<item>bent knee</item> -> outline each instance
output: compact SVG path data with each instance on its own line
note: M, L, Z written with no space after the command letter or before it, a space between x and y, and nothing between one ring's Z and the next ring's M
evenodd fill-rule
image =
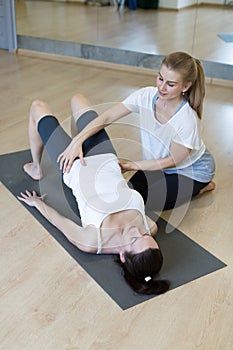
M76 120L86 111L90 109L90 103L88 99L86 97L79 93L78 93L72 97L70 102L71 104L72 115L75 120Z
M30 110L30 117L35 121L42 116L48 114L48 115L53 113L52 112L49 107L47 103L45 101L37 99L32 102Z
M84 97L85 96L79 93L78 93L73 96L72 97L70 101L71 105L83 105L84 101L85 103L86 98Z
M47 110L48 108L48 106L46 102L42 100L37 99L33 101L31 105L31 111L34 112L43 110Z

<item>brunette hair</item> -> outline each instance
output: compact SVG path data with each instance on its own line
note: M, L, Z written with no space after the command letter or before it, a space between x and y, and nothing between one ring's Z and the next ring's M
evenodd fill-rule
M135 292L139 294L144 294L148 295L155 294L160 294L164 293L169 289L170 283L168 280L157 280L152 277L159 272L162 266L163 262L163 257L160 249L154 249L150 248L138 254L132 254L128 252L124 252L125 261L126 262L122 263L119 257L116 261L122 267L123 275L126 281Z
M202 116L203 106L203 102L205 94L205 76L203 67L200 61L197 59L184 52L175 52L166 56L162 61L162 65L166 65L167 68L176 71L180 73L183 79L184 83L192 82L192 86L185 92L185 96L188 101L190 105L196 112L200 120Z

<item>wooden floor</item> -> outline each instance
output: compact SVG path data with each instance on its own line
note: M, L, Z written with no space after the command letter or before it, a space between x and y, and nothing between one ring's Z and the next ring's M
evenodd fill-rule
M0 350L93 350L114 349L129 350L133 349L186 350L196 349L207 350L233 350L233 300L232 296L233 284L233 208L232 204L233 192L233 117L232 88L208 85L203 124L204 140L216 158L217 166L216 178L217 188L213 193L208 193L193 201L178 228L209 251L226 263L227 267L125 311L121 310L118 306L0 183L1 212L0 255ZM154 84L155 77L106 69L82 66L74 63L66 63L13 55L0 50L0 103L1 107L0 126L1 154L25 149L29 147L27 135L28 111L33 99L38 98L47 100L61 120L65 121L69 116L69 98L77 91L89 96L93 104L99 105L120 100L139 87ZM171 212L164 215L168 220Z
M119 13L114 6L107 7L87 6L77 3L68 3L45 1L38 1L16 0L16 9L17 31L20 34L52 39L64 40L110 47L155 54L167 54L173 51L186 51L202 59L229 64L233 64L233 44L226 42L219 38L217 34L233 34L233 6L203 6L186 8L179 11L158 9L154 10L145 10L139 8L135 11L130 11L127 7Z

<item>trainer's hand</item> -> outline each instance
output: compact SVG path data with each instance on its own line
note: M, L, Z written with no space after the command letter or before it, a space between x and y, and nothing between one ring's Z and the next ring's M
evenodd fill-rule
M42 195L43 196L38 196L35 190L31 192L27 190L26 189L24 193L22 192L19 194L22 196L17 196L17 197L19 200L24 202L31 207L35 207L37 201L41 201L43 202L46 196L46 194Z
M83 155L82 146L77 140L73 139L66 149L58 156L57 160L58 164L59 162L60 168L63 172L64 173L69 173L75 159L78 158L79 158L82 165L86 165Z
M129 161L120 161L119 163L122 173L126 172L127 171L131 171L138 170L137 164L133 162Z

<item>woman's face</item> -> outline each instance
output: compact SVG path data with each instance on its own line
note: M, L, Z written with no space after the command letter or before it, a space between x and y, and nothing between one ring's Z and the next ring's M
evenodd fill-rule
M185 84L184 83L180 74L176 71L171 70L166 67L166 65L162 65L157 77L156 84L158 88L158 90L159 98L163 100L176 100L181 98L182 92L186 92L191 85L191 83L190 82Z
M148 234L143 234L145 235L140 235L136 237L131 237L131 239L130 243L125 246L125 251L126 251L132 254L137 254L142 252L150 248L155 249L159 249L159 247L157 243L153 237ZM121 261L124 262L125 262L124 255L122 251L120 254Z
M140 237L136 237L133 241L132 239L129 249L132 254L142 253L141 252L146 250L150 248L154 249L158 249L159 248L157 243L153 237L147 234L144 235Z

